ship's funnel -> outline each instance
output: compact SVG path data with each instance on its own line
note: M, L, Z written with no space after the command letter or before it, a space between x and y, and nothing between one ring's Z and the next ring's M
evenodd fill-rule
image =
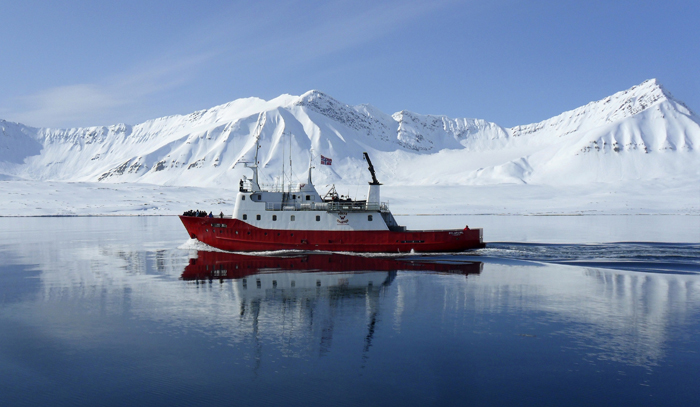
M367 198L367 205L368 209L379 209L380 203L380 184L376 177L375 171L367 152L363 152L364 159L368 162L368 168L372 177L372 182L370 182Z
M368 207L375 206L375 204L378 209L380 202L380 184L370 184L369 187L367 198L367 203Z

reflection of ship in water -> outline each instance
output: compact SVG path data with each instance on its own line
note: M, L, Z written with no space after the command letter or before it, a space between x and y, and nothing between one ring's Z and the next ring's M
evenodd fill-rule
M381 257L368 257L338 254L310 254L287 256L257 256L219 252L199 251L196 259L190 259L190 264L186 266L181 276L182 280L239 279L258 274L284 273L325 272L329 273L346 272L354 273L379 272L393 272L401 270L412 271L427 271L467 275L480 273L483 266L482 262L444 263L439 263L406 259L397 259Z
M230 279L233 298L238 302L241 322L248 321L251 331L255 357L255 371L261 365L263 338L275 338L281 348L296 348L289 345L297 341L307 343L301 348L308 348L309 339L318 345L318 352L322 355L330 351L336 324L350 313L361 312L366 320L362 358L364 364L378 326L382 293L395 279L398 271L425 271L465 275L480 273L484 264L480 262L449 264L413 260L333 254L309 254L276 257L243 255L230 253L199 251L197 259L191 259L181 276L182 280L210 283L217 279L221 284Z

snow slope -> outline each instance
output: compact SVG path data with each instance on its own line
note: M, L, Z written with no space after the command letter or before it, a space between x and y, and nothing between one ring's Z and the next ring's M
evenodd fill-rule
M253 160L257 136L261 144L259 155L263 183L278 183L284 167L287 182L304 182L311 155L315 163L314 181L319 185L334 183L342 185L365 185L369 178L361 152L369 151L380 181L388 186L486 186L530 184L563 188L568 194L579 185L585 190L632 190L640 198L646 189L664 195L663 185L674 185L675 198L682 200L683 213L696 213L700 203L700 186L700 117L671 95L655 79L538 123L506 128L480 119L452 118L403 111L389 115L370 105L349 106L319 91L310 91L300 96L283 95L268 101L256 98L242 99L190 114L158 118L140 124L66 129L35 128L0 120L0 179L7 190L22 194L23 188L11 182L25 182L29 191L35 191L38 181L89 183L87 189L101 191L92 185L117 183L235 189L241 176L251 174L242 163ZM73 210L41 204L41 213ZM333 159L333 166L319 165L320 154ZM657 202L651 212L664 212ZM294 167L290 175L290 150ZM6 195L1 202L12 201Z
M269 101L253 98L243 99L188 115L158 118L133 126L121 124L105 127L63 129L33 128L4 121L0 123L0 171L4 179L105 182L140 182L167 185L210 186L235 186L241 175L249 173L240 162L252 159L254 140L259 131L262 146L260 153L263 176L271 183L281 174L283 162L288 167L290 147L295 167L293 182L303 178L312 148L317 159L320 154L334 159L333 165L316 168L318 182L362 183L367 177L361 151L369 151L374 160L380 180L387 184L489 184L512 183L564 184L684 177L699 178L700 118L681 102L677 101L655 79L539 123L506 128L478 119L454 119L443 116L422 115L406 111L388 115L369 105L349 106L315 90L298 97L285 95Z

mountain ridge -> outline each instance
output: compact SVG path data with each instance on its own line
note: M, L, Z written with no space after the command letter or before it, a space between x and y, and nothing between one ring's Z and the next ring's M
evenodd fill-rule
M318 90L311 90L299 96L283 95L267 101L255 97L240 99L185 115L165 116L134 125L121 124L67 129L36 128L0 120L0 173L7 179L107 182L143 182L168 185L219 186L236 185L239 176L250 172L237 163L252 160L256 135L261 141L260 159L263 178L270 182L279 182L283 162L291 156L305 170L311 151L334 159L332 167L317 166L316 177L322 182L359 183L366 178L360 152L371 151L380 177L395 183L443 183L468 184L606 182L605 172L614 173L619 180L700 175L696 164L700 139L700 118L682 102L678 101L654 78L633 87L537 123L508 128L477 118L451 118L441 115L425 115L403 110L390 115L370 105L350 106ZM652 154L653 158L638 158L637 153ZM654 169L651 173L640 172L645 166Z

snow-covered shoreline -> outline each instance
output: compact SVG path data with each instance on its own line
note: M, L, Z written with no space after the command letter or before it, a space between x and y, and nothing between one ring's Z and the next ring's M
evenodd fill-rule
M604 184L593 184L582 186L556 186L507 184L470 186L418 185L406 186L383 186L381 200L388 202L393 213L398 216L447 215L579 216L588 215L700 215L700 186L690 183L670 180L644 183ZM177 215L189 209L200 209L217 213L231 214L237 190L212 187L168 186L138 183L105 184L101 183L21 181L0 181L0 216L162 216ZM340 193L346 193L357 199L362 199L366 191L366 185L337 186ZM325 186L319 186L319 191L323 193Z

